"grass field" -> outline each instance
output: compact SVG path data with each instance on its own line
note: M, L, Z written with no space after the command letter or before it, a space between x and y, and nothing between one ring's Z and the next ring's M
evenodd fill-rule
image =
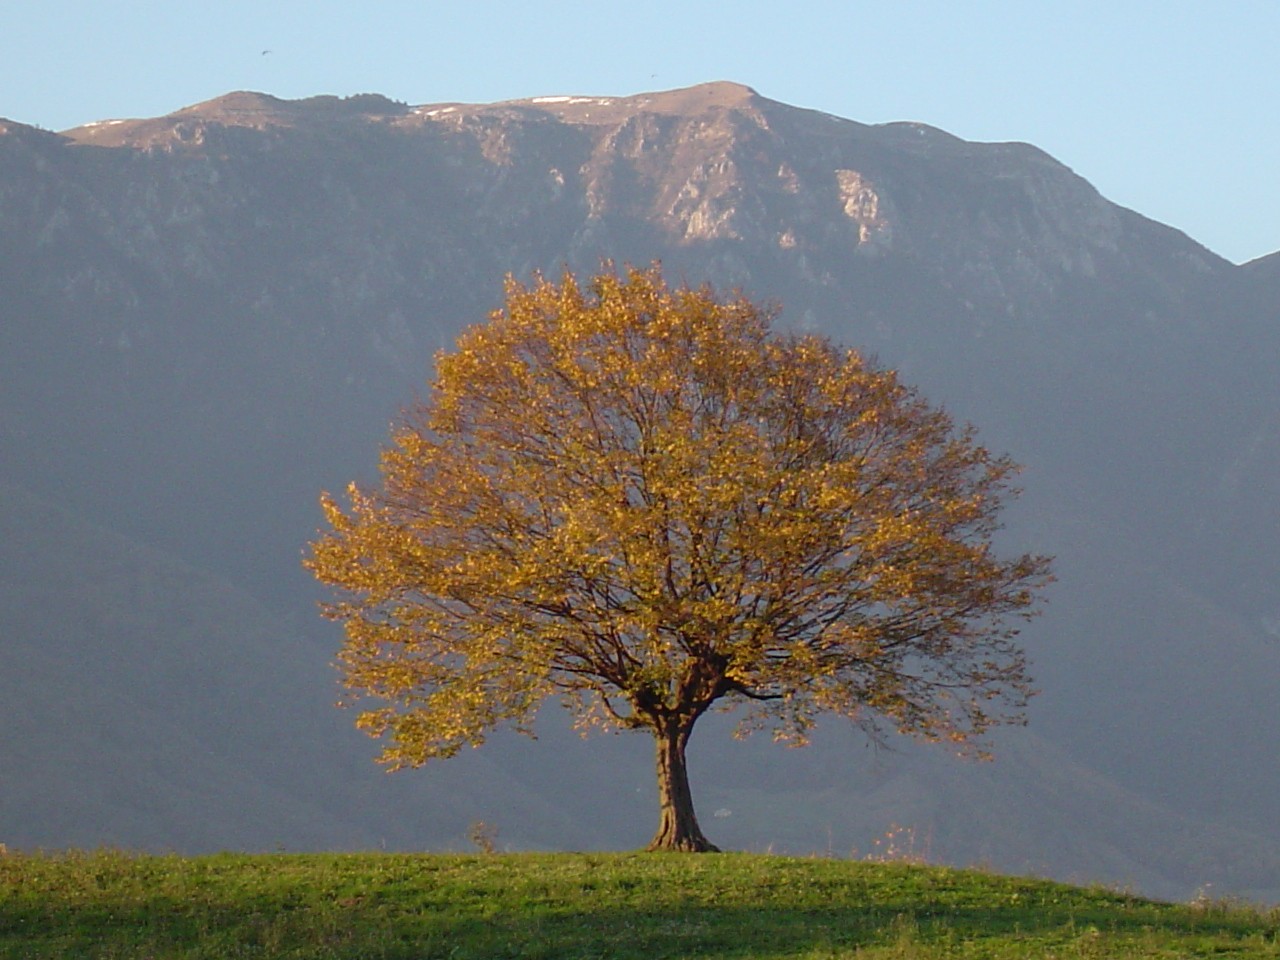
M1102 890L935 867L737 854L297 855L140 856L105 852L0 856L0 958L394 958L875 958L1280 957L1280 912L1217 904L1169 905Z

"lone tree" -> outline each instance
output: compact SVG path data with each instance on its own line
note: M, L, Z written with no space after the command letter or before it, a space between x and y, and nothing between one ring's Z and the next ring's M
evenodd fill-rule
M346 626L340 660L348 689L384 703L360 715L357 725L389 740L380 759L396 768L451 756L502 724L526 731L540 702L560 695L582 725L646 730L656 741L661 820L649 849L714 850L697 824L686 771L686 745L698 719L715 703L746 705L741 731L768 726L779 739L802 744L819 713L847 716L878 738L886 729L969 746L994 723L1021 722L1030 687L1011 621L1029 616L1049 575L1045 557L998 559L990 544L1015 464L992 455L889 372L818 337L774 334L770 313L739 297L720 299L709 289L670 289L657 269L602 272L583 287L567 272L560 281L507 282L505 306L438 357L438 377L427 400L408 411L382 455L380 489L348 488L349 505L321 497L330 530L316 539L306 565L340 593L326 613Z

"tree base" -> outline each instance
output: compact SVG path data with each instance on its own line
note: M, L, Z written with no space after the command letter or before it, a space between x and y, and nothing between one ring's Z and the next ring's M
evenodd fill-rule
M667 840L660 838L656 838L645 848L646 852L659 852L663 851L693 853L717 853L721 852L720 848L711 843L704 838L694 839Z

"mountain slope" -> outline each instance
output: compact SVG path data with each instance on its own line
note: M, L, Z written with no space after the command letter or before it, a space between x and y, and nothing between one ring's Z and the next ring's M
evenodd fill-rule
M874 353L1026 466L1024 498L1010 514L1009 546L1058 554L1061 581L1026 639L1043 693L1031 716L1044 750L1009 749L998 779L942 756L923 765L910 805L953 855L1049 872L1180 890L1210 881L1253 890L1275 887L1280 768L1270 761L1280 724L1269 707L1280 617L1272 586L1279 578L1276 272L1266 260L1235 268L1176 231L1107 202L1084 179L1028 144L971 144L921 124L865 125L776 103L734 83L632 97L541 97L499 104L406 106L376 95L291 101L239 92L159 118L94 124L59 135L0 123L0 480L14 489L11 523L56 509L76 534L47 519L1 547L6 570L22 571L27 554L43 558L1 589L13 674L5 750L21 780L81 797L64 820L39 807L34 786L0 811L0 837L38 842L332 846L379 839L433 845L460 842L470 818L495 819L515 845L636 845L650 829L648 746L631 740L574 742L549 718L546 743L498 742L442 771L380 779L330 701L332 636L318 621L298 553L319 522L315 495L371 473L390 418L425 385L433 353L498 303L502 275L662 259L667 273L781 302L783 324L820 331ZM762 744L745 752L700 733L694 772L708 830L723 827L734 843L822 846L834 803L847 811L847 844L863 847L899 816L872 801L880 780L851 760L848 741L813 750L805 803L793 796L793 758ZM1117 853L1098 796L1119 797L1116 817L1164 824L1172 848ZM710 818L718 786L748 781L760 816L746 834ZM195 674L226 694L220 702L245 728L218 746L216 708L178 709ZM221 784L197 816L147 817L144 797L196 797L210 780ZM99 717L104 741L39 733L62 716ZM60 600L75 627L53 643L47 619L56 583L80 584ZM129 669L97 655L104 617ZM292 735L253 741L285 715L299 718ZM199 777L180 779L176 758L205 753ZM136 592L127 615L101 611L121 590ZM163 582L128 566L139 548ZM169 711L168 749L149 740ZM1263 865L1232 873L1248 846ZM785 810L823 809L778 828ZM1043 822L1048 794L1061 812L1055 825ZM74 690L101 690L90 712Z

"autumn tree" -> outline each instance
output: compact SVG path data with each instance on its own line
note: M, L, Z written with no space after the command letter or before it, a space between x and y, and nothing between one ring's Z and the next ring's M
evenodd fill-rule
M340 661L349 690L380 702L357 719L361 728L387 739L382 760L396 768L451 756L500 725L525 730L545 698L560 696L581 724L648 731L656 743L661 822L650 849L713 850L696 821L686 770L686 747L697 720L714 705L743 706L742 731L768 727L778 739L800 744L823 712L850 718L875 736L889 730L966 746L996 723L1020 722L1030 688L1014 625L1030 614L1049 572L1044 557L997 558L991 541L1015 465L988 451L889 372L821 338L773 333L771 313L740 297L719 298L711 289L670 289L654 269L603 272L582 286L574 277L507 284L505 305L441 356L429 398L407 412L382 455L378 489L348 488L348 503L321 497L329 529L312 543L308 567L338 594L326 612L346 626Z

